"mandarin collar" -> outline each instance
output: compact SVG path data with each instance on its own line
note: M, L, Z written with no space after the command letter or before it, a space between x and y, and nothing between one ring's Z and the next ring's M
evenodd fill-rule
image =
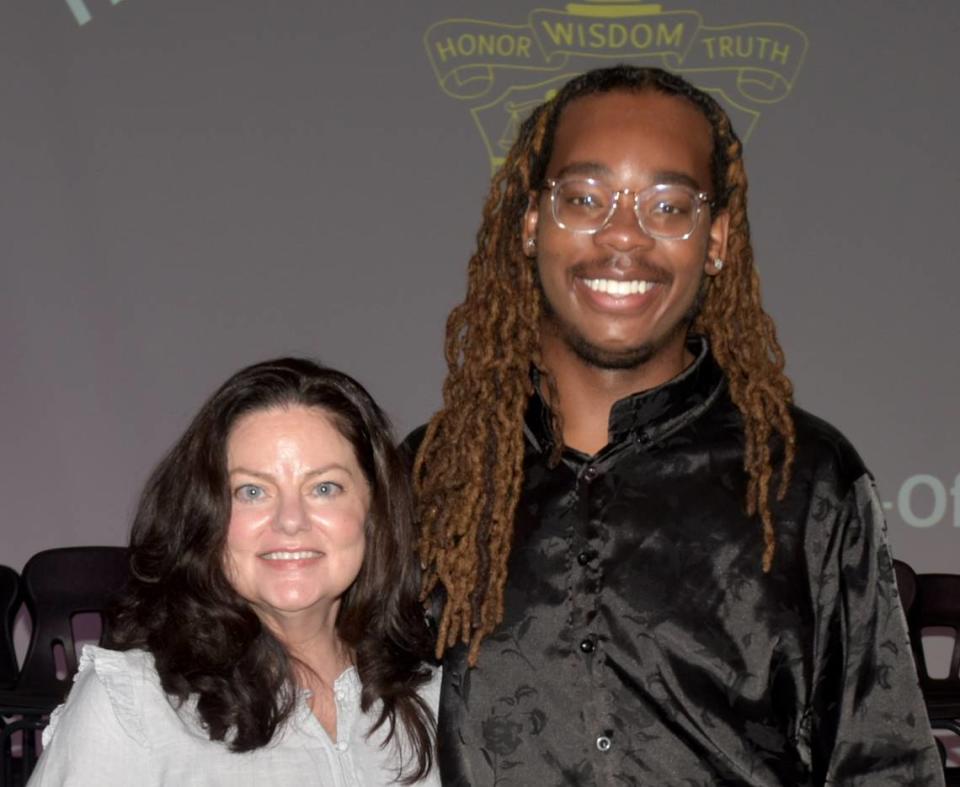
M686 345L696 359L681 374L658 387L630 395L616 402L611 409L608 430L608 442L612 445L632 437L643 442L651 442L665 436L695 419L708 408L725 387L725 379L722 371L713 357L705 337L691 336ZM550 409L540 394L539 373L533 370L534 393L530 401L525 418L525 433L534 447L541 451L549 451L553 444Z

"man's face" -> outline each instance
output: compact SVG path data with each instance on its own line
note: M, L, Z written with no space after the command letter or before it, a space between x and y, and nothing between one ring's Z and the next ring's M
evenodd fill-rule
M710 165L712 150L711 128L702 114L684 99L649 91L640 93L615 92L577 99L562 110L547 171L547 178L590 177L615 189L629 189L605 227L592 234L572 232L557 225L551 212L549 188L532 195L524 226L524 241L534 237L539 278L545 298L548 326L581 360L601 368L633 368L659 357L682 357L687 330L695 310L704 275L716 274L713 259L724 255L728 214L714 217L704 204L695 230L687 239L666 240L652 237L639 227L633 208L633 192L664 183L684 183L713 197Z

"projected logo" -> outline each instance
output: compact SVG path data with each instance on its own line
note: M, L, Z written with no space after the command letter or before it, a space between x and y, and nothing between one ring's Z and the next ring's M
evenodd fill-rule
M73 15L78 25L82 26L90 22L93 18L91 13L85 0L65 0L67 7ZM116 6L125 0L109 0L111 6ZM106 0L102 0L105 4Z
M470 19L448 19L435 23L425 32L424 43L439 84L446 94L467 104L486 146L493 169L500 165L522 122L534 107L551 97L562 84L585 70L618 62L660 66L684 75L723 104L743 139L748 138L765 108L788 97L801 67L808 45L805 33L791 25L774 22L754 22L708 27L697 11L665 10L662 5L589 0L559 9L532 9L525 24L510 24Z

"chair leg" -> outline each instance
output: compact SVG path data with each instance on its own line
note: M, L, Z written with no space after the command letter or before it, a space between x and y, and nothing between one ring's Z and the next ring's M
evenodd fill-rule
M36 742L36 727L32 727L23 729L23 749L22 768L23 772L21 777L25 785L36 764L38 757Z
M36 733L46 725L47 721L46 717L24 717L4 724L0 732L0 753L4 762L0 770L0 787L25 787L36 764L39 756L36 743ZM22 734L21 758L14 758L12 748L12 735L18 731Z
M0 757L2 757L2 769L0 769L0 787L14 787L13 774L12 737L7 723L3 723L0 733Z

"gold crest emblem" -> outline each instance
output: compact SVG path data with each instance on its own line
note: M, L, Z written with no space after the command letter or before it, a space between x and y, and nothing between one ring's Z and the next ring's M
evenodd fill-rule
M804 60L808 44L806 35L794 26L776 22L751 22L719 26L705 26L699 11L667 11L659 4L639 4L622 0L569 3L562 9L533 9L525 24L507 24L471 19L446 19L429 26L423 40L439 84L447 95L466 103L485 143L492 168L499 167L524 118L536 106L551 97L562 84L581 72L613 62L655 65L679 73L716 98L724 106L743 140L751 135L763 109L784 99L790 92Z

